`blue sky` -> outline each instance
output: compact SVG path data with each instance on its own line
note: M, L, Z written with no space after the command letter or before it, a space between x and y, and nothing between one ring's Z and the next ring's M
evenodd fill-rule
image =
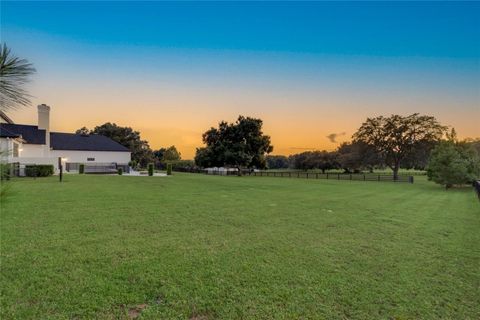
M326 137L329 133L347 131L346 140L366 117L381 114L421 112L434 115L464 136L478 136L478 118L480 114L480 3L410 2L304 2L221 3L107 2L1 2L1 40L8 43L15 53L32 61L39 70L31 86L35 103L50 103L54 108L58 129L67 130L112 121L139 128L154 146L177 144L185 154L192 155L203 130L223 119L233 120L239 113L262 117L279 153L289 153L296 148L335 148ZM23 121L31 121L35 116L30 108L13 115ZM71 112L80 108L89 111L65 122Z
M480 28L479 23L480 3L435 3L431 2L407 3L372 2L368 3L328 2L237 3L227 2L208 3L110 2L33 2L5 2L2 6L2 27L34 30L87 42L114 45L121 44L173 48L229 50L239 50L380 56L414 56L468 58L478 58L480 54Z

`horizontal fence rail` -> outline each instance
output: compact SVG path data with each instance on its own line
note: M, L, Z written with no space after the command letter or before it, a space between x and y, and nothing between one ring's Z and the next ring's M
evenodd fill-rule
M279 172L277 171L269 172L271 171L258 171L242 170L242 175L258 177L271 177L294 178L314 179L337 180L364 181L383 181L414 183L414 176L399 175L395 180L393 175L385 174L371 174L373 173L359 174L333 173L318 173L294 171ZM208 170L196 168L177 168L173 171L196 173L200 173L210 175L238 175L238 171L224 171Z
M400 175L395 179L394 175L378 174L357 174L335 173L321 173L299 172L276 172L260 171L258 172L249 172L244 174L251 176L270 177L297 178L312 179L340 180L363 181L382 181L403 182L414 183L414 176L404 176Z

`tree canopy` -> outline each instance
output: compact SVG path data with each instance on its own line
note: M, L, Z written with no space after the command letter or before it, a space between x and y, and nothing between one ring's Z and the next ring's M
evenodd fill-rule
M447 128L443 126L432 116L420 115L416 113L408 116L393 115L389 117L381 116L367 119L353 136L354 142L359 141L363 142L373 147L378 154L384 159L386 165L391 168L395 177L398 177L398 171L403 160L413 153L421 145L428 145L434 142L440 141Z
M380 155L376 151L374 147L365 143L361 141L356 141L358 142L346 143L341 144L337 151L337 159L339 166L347 172L358 172L365 169L372 171L376 167L382 165L384 161Z
M187 164L191 166L191 163L185 161L181 161L181 154L174 145L171 146L166 148L164 147L161 148L153 151L153 155L155 160L155 166L159 169L164 169L167 167L167 163L176 164L182 164L187 165Z
M281 169L288 168L290 163L288 157L283 155L267 155L266 158L267 168L270 169Z
M263 123L262 120L249 117L239 116L235 123L229 123L224 121L220 122L218 128L212 128L208 130L203 134L202 139L205 146L197 149L195 160L196 164L202 167L219 166L246 167L250 168L254 167L259 168L265 168L266 164L265 155L273 151L269 135L263 135L262 127Z
M308 151L293 155L290 157L294 168L299 169L305 170L314 169L320 169L323 173L327 170L334 169L338 167L337 158L336 152L328 152L324 150L322 151Z
M472 145L466 142L458 142L451 140L447 141L443 141L440 143L433 149L428 167L427 174L430 179L439 184L445 185L447 189L455 185L459 185L472 182L480 177L480 159L478 154Z

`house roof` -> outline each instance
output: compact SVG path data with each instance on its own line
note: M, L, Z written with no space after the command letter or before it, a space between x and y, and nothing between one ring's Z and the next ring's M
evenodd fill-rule
M0 130L0 137L11 138L19 138L21 135L17 133L11 132L11 131L7 129L2 127Z
M36 126L30 125L21 125L17 124L1 123L0 126L0 137L22 137L27 143L32 144L45 144L45 130L40 129Z
M53 150L74 150L97 151L118 151L129 152L130 150L122 145L111 139L105 136L101 135L93 134L87 135L64 133L54 132L50 132L50 144Z
M114 151L129 152L129 149L105 136L93 134L89 135L84 135L67 133L51 132L50 135L50 147L54 150L68 150L91 151ZM0 137L18 138L19 137L23 138L27 144L45 144L45 130L37 128L37 126L0 123Z

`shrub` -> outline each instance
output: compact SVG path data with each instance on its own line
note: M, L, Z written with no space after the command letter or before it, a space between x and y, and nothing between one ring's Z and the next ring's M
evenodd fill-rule
M121 167L119 167L117 171L118 175L123 175L123 168Z
M154 165L153 163L149 163L148 166L148 174L149 176L153 176L154 170Z
M25 168L25 175L29 177L45 177L53 175L54 171L54 166L52 165L26 165Z
M439 184L443 185L448 189L455 185L459 185L471 183L480 176L480 161L476 152L472 147L464 143L451 141L443 141L433 149L428 166L427 174L429 179Z
M128 163L129 167L134 168L136 168L137 164L138 163L134 160L132 160Z
M84 174L85 170L85 166L84 164L80 164L79 167L79 174Z
M0 163L0 180L10 180L11 174L10 176L11 169L11 165L6 163Z
M169 163L167 165L167 175L172 175L172 165L173 164Z

